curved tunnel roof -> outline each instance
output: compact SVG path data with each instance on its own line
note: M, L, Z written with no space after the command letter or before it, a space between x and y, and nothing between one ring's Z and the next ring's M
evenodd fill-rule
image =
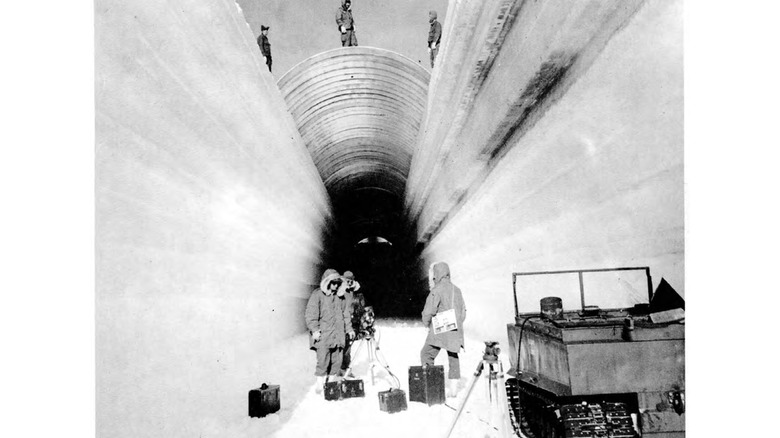
M331 195L362 189L378 189L402 199L416 140L425 109L430 75L425 69L406 57L391 51L368 47L345 47L318 54L296 65L279 80L278 85L326 187Z

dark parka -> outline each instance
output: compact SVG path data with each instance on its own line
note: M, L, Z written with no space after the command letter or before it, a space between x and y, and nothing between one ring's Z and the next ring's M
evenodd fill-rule
M437 21L437 14L435 11L431 11L432 17L432 21L430 21L430 26L428 39L427 46L430 48L435 41L437 48L439 45L441 40L442 32L442 28L441 23Z
M339 28L343 25L346 30L350 30L354 28L354 22L351 10L346 8L346 0L342 0L342 6L337 10L336 15L336 21Z
M351 322L344 298L338 296L334 293L330 293L327 286L331 281L340 279L338 272L329 268L323 274L319 288L312 292L306 307L305 318L307 327L312 334L317 331L321 331L321 337L316 343L310 335L310 348L315 349L319 346L330 348L344 347L346 333L351 330Z
M337 296L341 297L344 299L347 311L351 320L355 312L355 306L358 305L363 306L364 301L357 302L357 297L360 286L359 282L355 281L354 278L350 271L346 271L344 276L342 277L344 281L340 286L337 292ZM352 291L349 290L347 280L352 280ZM363 310L361 306L359 310Z
M261 53L266 59L266 63L270 71L272 72L272 65L271 46L269 41L266 35L265 36L261 31L261 35L257 39L258 46L260 47Z
M457 353L464 344L464 334L463 323L466 318L466 307L460 289L451 282L449 266L445 263L439 262L432 266L433 287L428 295L422 315L422 320L425 326L429 328L426 344L443 348L451 352ZM438 334L433 334L432 317L438 313L454 308L458 329Z
M271 57L271 46L267 36L261 33L257 39L257 43L260 49L262 55L266 57Z

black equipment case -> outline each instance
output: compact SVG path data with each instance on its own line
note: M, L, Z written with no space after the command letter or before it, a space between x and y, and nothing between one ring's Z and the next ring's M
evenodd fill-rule
M330 381L325 383L324 388L324 394L325 400L334 401L347 398L364 397L365 395L363 380L357 379L347 379L340 381Z
M436 404L441 404L445 403L445 391L444 368L441 364L431 366L413 366L409 367L409 401L415 401L425 403L430 406Z
M380 411L391 413L399 412L407 409L406 395L404 391L399 389L391 389L390 390L378 392Z
M363 397L365 396L364 385L363 380L357 379L344 379L341 383L342 398L348 398Z
M332 381L327 381L324 385L324 396L325 400L332 401L341 400L341 386L340 382Z
M257 418L264 417L269 414L279 411L280 407L280 385L268 385L263 383L260 388L250 390L248 396L249 416Z

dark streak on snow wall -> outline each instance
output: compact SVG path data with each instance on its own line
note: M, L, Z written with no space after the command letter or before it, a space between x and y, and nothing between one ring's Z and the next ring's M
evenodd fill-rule
M488 142L488 147L483 151L483 155L487 155L489 163L493 164L505 153L512 137L518 132L527 132L539 117L530 117L534 115L542 115L544 111L552 105L557 99L553 93L555 89L560 88L563 81L578 56L561 52L553 53L541 66L507 114L504 120Z

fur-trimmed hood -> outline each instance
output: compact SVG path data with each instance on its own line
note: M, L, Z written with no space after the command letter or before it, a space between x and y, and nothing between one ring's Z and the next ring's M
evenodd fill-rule
M328 285L332 281L341 279L341 275L334 269L327 269L323 274L320 283L320 288L323 293L329 294Z
M355 279L354 274L350 271L345 271L341 278L344 280L339 287L337 292L337 296L341 297L345 296L348 290L353 293L358 291L360 288L360 284ZM349 284L351 281L351 285Z

